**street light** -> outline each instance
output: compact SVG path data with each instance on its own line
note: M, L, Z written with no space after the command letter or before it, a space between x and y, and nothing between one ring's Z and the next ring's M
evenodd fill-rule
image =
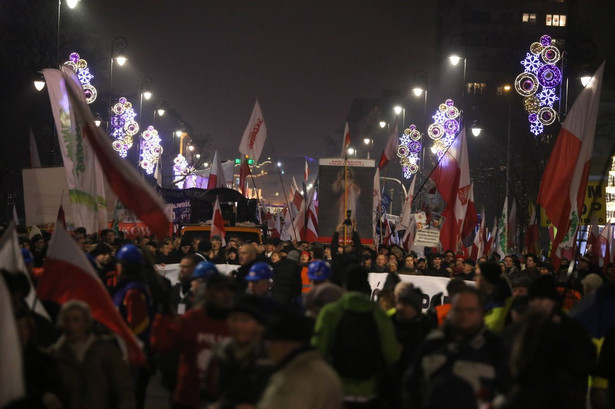
M354 155L356 151L355 150L354 148L350 147L347 149L347 153L350 155Z
M44 89L45 85L46 84L43 76L41 72L38 72L33 82L34 84L34 86L37 91L41 91Z
M398 115L401 113L402 113L403 109L401 106L396 106L393 108L395 113Z
M152 96L150 89L152 82L152 78L148 76L144 76L142 80L141 85L140 100L139 111L139 115L141 115L141 120L145 122L145 115L143 115L142 106L144 97L148 101Z
M161 108L160 108L156 111L159 117L164 116L165 112L166 112L165 109Z
M455 54L448 57L448 58L451 64L454 66L459 65L457 64L461 61L461 57Z
M188 148L189 151L192 152L196 149L195 148L194 145L189 145Z
M126 63L127 59L125 56L120 56L122 55L115 57L115 59L119 66L123 66Z
M95 123L96 127L100 127L101 123L101 120L98 118L94 120L94 125Z
M381 121L380 120L379 125L381 128L385 128L387 124L385 121Z
M109 107L109 111L111 111L112 103L112 97L113 75L114 62L117 62L119 66L123 66L127 59L121 54L127 47L127 42L126 38L122 37L117 37L112 41L111 48L110 71L109 84L108 99Z
M421 96L423 94L424 90L420 87L414 87L412 90L413 94L417 97Z
M59 65L59 56L60 34L61 11L62 1L62 0L58 0L57 22L56 43L56 67L60 66ZM66 1L68 8L73 9L76 7L79 0L68 0Z
M182 130L176 130L175 132L175 136L179 138L180 137L182 136L183 132Z
M463 61L463 74L462 93L462 97L463 101L465 99L466 77L466 67L467 59L464 57L460 57L459 55L453 54L448 57L450 64L454 66L457 66L462 59ZM465 104L463 102L462 104L462 108L463 110Z
M471 129L472 134L474 137L478 137L480 134L482 130L483 129L477 126L478 125L473 125Z
M67 0L66 2L68 7L71 9L74 9L77 5L79 1L80 0Z
M198 153L194 156L198 159L200 159L201 155Z
M582 75L580 78L582 86L585 87L590 83L593 77L591 75L585 74L586 75Z

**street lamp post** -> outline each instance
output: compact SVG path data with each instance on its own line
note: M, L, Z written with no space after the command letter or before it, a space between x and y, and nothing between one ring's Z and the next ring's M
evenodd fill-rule
M59 67L59 55L60 35L61 12L62 0L58 0L57 22L56 45L56 67ZM67 5L70 9L74 9L76 6L79 0L67 0Z
M507 198L509 193L510 161L511 135L511 86L507 85L503 87L505 92L508 97L508 112L507 135L507 146L506 167L506 196Z
M118 66L123 66L126 61L126 57L122 53L127 47L127 42L126 38L122 37L116 37L112 42L111 49L110 70L109 89L108 93L109 93L108 101L109 107L109 112L111 111L112 103L112 97L113 75L114 62L117 62Z
M364 138L363 141L365 145L369 147L368 151L367 152L367 159L370 159L371 152L373 145L373 139L369 138Z
M462 59L463 61L463 74L462 93L462 101L463 101L465 97L466 75L466 68L467 60L465 57L461 57L455 54L452 55L448 57L449 61L453 66L457 66Z
M401 113L402 115L402 121L401 128L402 130L405 129L405 107L403 107L398 105L393 108L396 115L399 116Z
M141 121L145 121L145 115L143 115L142 107L143 103L143 99L144 97L147 101L148 100L152 97L152 92L151 94L150 88L152 84L152 80L150 76L146 76L142 78L141 86L139 111L139 115L141 115Z

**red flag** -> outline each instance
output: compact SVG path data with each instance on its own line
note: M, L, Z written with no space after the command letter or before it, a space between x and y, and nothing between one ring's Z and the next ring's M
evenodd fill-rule
M216 235L221 237L222 245L224 246L226 245L225 236L226 234L222 214L218 197L217 196L214 206L213 213L213 217L211 229L211 236L216 236Z
M581 92L568 113L559 133L554 147L542 178L538 198L538 202L545 210L548 217L557 229L557 234L553 244L552 254L555 267L559 267L560 260L557 251L565 236L572 238L576 232L584 200L589 170L589 164L592 154L604 66L604 62L595 73L591 81ZM569 232L572 226L573 232Z
M152 187L148 185L138 172L127 162L119 157L113 150L107 136L94 123L94 119L86 102L84 94L78 79L70 67L64 66L62 70L66 81L68 95L85 140L89 142L100 164L106 179L112 189L124 206L134 212L137 217L148 225L154 233L162 237L169 233L169 221L165 213L163 203Z
M247 191L247 179L250 174L250 168L248 164L248 160L246 157L242 162L240 168L240 189L243 195L246 196L248 192Z
M56 219L58 223L61 223L64 228L66 228L66 224L65 213L63 209L62 205L60 205Z
M309 242L313 242L317 241L318 237L318 215L317 192L313 188L308 195L310 199L306 216L307 222L305 240Z
M440 239L443 249L456 251L460 238L461 227L467 211L470 187L471 183L469 173L469 167L466 138L464 127L461 131L453 143L446 152L432 173L431 177L436 184L437 190L447 204L442 214L445 218L440 235Z
M493 243L497 240L497 234L498 220L497 215L494 219L494 223L493 226L492 231L486 243L484 255L489 256L492 252Z
M383 151L378 165L379 169L382 169L391 161L397 156L397 150L399 145L398 132L398 124L397 118L388 139L386 147Z
M300 208L301 208L303 200L303 197L299 191L300 190L295 190L294 195L292 201L292 203L296 208L298 212Z
M526 234L525 246L527 253L536 254L538 253L539 233L537 221L537 215L536 206L531 205L532 211Z
M343 136L343 140L341 156L344 157L346 156L347 149L350 145L351 141L350 136L348 124L348 122L346 122Z
M471 256L470 256L473 260L477 260L485 254L486 240L486 235L485 214L484 207L481 214L481 221L479 229L475 237L474 241L472 245Z
M473 232L475 228L478 223L478 217L474 199L473 186L472 182L470 190L466 214L463 224L463 227L461 233L461 238L464 239L468 237Z
M602 256L601 245L599 238L600 238L600 233L598 223L598 216L594 213L591 219L592 224L590 233L587 239L587 247L589 250L591 257L592 264L597 265L599 264L599 261Z
M138 343L137 339L119 313L103 284L94 271L92 266L76 243L61 225L57 225L54 231L46 257L43 273L40 277L37 290L39 298L43 300L49 300L61 304L73 299L84 301L90 306L92 317L106 326L116 334L125 342L129 362L133 364L142 365L146 363L145 356Z
M226 186L225 185L225 179L220 159L217 151L215 151L210 172L209 176L208 181L207 189L212 189Z
M280 217L281 217L279 213L275 213L277 214L273 214L273 219L274 223L273 228L271 231L271 238L280 238L281 236L281 226Z

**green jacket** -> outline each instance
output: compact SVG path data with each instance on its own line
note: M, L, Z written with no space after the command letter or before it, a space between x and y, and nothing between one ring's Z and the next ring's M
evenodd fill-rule
M369 300L368 296L357 292L347 292L338 300L325 306L321 311L317 320L312 344L328 361L332 362L331 354L334 346L336 331L339 322L345 310L357 312L364 312L373 311L375 321L379 332L382 358L385 364L390 366L400 358L400 347L396 338L393 324L391 318L373 302ZM371 397L376 395L377 381L375 377L365 380L358 380L341 377L345 395L359 397Z

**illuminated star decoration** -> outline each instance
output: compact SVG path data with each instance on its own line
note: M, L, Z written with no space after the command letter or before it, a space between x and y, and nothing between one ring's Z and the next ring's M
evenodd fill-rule
M194 167L188 165L186 158L183 155L179 154L174 160L174 164L173 168L175 179L174 177L174 182L178 188L182 188L183 183L185 177L194 171Z
M418 162L422 146L420 141L422 136L413 123L407 128L399 139L400 142L398 147L397 154L400 160L402 166L404 178L409 179L412 175L417 173L419 169Z
M110 124L110 133L114 140L112 144L113 149L117 151L122 158L127 157L127 151L132 147L133 141L133 136L139 132L139 124L133 119L137 116L131 104L125 97L121 97L116 104L111 108L114 115L111 119Z
M139 165L145 170L147 174L153 174L156 165L159 161L163 150L160 144L161 140L156 129L151 125L141 134L140 153Z
M64 62L64 65L71 67L76 74L82 86L83 91L86 98L86 102L89 104L93 103L97 97L97 91L95 87L90 84L91 80L95 77L91 74L87 65L87 61L80 58L79 54L75 52L70 54L68 61Z
M434 140L433 147L439 159L442 157L448 148L453 142L460 129L460 125L458 119L460 112L454 105L454 101L448 98L445 103L441 104L433 117L434 121L428 128L428 135Z
M556 122L557 114L553 107L559 99L557 95L557 87L561 85L562 77L560 69L555 65L560 59L561 53L552 43L551 36L543 35L539 42L535 42L530 45L530 53L526 53L526 57L521 63L524 68L524 72L518 75L515 81L515 90L524 97L524 107L528 115L528 120L530 124L530 131L537 136L544 132L544 127Z

